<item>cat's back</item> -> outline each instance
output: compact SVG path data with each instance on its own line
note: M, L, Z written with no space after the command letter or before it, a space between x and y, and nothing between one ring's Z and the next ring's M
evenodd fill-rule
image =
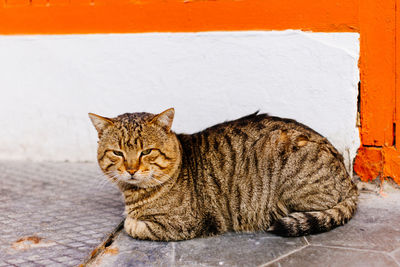
M322 143L330 143L322 135L310 128L292 119L283 118L267 115L269 114L259 114L257 112L247 116L234 120L221 123L208 128L191 136L195 139L201 139L213 147L217 148L218 144L224 143L228 145L235 145L236 149L241 144L245 143L260 142L264 139L272 139L277 138L281 141L286 141L282 139L292 138L305 141L305 140ZM236 145L235 142L239 142Z
M339 162L343 162L343 158L327 139L312 129L294 120L276 117L265 114L257 114L257 112L232 121L228 121L215 125L195 134L189 135L178 135L185 153L191 157L191 162L196 165L197 175L202 174L209 175L210 170L221 177L231 176L240 177L247 176L256 171L259 172L256 167L261 161L264 169L266 164L271 164L279 161L283 161L290 156L294 160L307 154L313 154L320 155L321 151L325 151Z

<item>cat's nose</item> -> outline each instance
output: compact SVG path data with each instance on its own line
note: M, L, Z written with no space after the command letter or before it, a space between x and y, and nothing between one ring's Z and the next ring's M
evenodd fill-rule
M127 169L127 172L132 176L138 171L135 169Z

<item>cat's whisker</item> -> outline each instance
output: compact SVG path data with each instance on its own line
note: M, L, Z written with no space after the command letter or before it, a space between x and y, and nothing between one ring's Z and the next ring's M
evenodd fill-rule
M154 181L160 185L163 184L163 183L156 178L155 177L151 177L151 180Z
M113 171L106 171L108 172L98 174L93 178L100 180L99 183L96 184L96 189L102 189L108 184L116 181L117 180L118 180L119 175L117 172Z
M108 171L110 172L106 172L107 176L111 179L114 180L119 178L120 176L120 174L118 172L114 171Z
M100 179L105 177L106 176L102 173L100 174L95 175L97 176L93 176L94 179Z
M96 187L98 188L96 189L103 189L104 187L109 181L105 179L102 180L98 183Z
M155 174L160 177L162 181L163 180L166 181L171 179L171 176L163 172L156 170L158 171L154 171Z

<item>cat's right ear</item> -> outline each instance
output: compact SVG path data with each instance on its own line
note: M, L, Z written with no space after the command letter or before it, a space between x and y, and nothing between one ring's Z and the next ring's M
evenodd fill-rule
M170 108L159 114L155 115L153 119L151 119L150 123L155 123L163 127L169 132L171 128L175 112L174 108Z
M98 133L99 138L100 138L105 129L113 125L114 124L112 120L112 119L104 117L91 113L88 114L92 122Z

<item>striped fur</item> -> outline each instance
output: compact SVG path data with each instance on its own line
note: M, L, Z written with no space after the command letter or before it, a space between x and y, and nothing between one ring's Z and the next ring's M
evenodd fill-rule
M348 221L356 210L358 193L345 168L342 157L326 139L311 129L295 121L257 113L232 121L222 123L194 134L176 134L170 130L174 113L172 108L160 114L140 113L124 114L112 119L89 114L99 134L98 161L103 172L117 183L125 198L126 210L125 230L134 238L156 240L180 240L223 233L229 231L265 231L269 229L283 236L298 236L327 231Z

